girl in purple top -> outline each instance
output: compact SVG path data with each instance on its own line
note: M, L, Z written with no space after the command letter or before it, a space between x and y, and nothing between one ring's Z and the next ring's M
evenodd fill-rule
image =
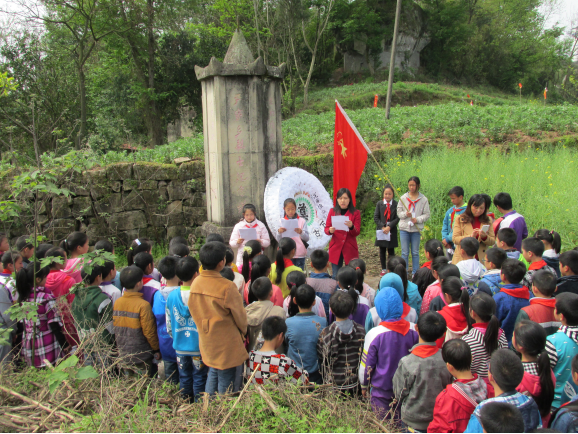
M369 303L365 297L361 297L359 291L355 288L357 281L357 272L352 266L344 266L339 271L337 276L339 285L338 291L339 290L347 292L352 298L354 302L354 307L353 312L348 318L364 327L367 314L369 310ZM335 315L330 311L330 323L335 322Z

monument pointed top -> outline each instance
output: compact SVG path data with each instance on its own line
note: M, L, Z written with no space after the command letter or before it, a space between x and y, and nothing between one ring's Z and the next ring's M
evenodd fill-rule
M236 30L234 34L225 57L224 59L224 63L237 64L242 65L252 64L255 60L243 34L240 30Z

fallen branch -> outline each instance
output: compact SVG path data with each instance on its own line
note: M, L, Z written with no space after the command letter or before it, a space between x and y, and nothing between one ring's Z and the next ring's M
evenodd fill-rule
M216 431L216 432L220 432L223 427L229 418L239 402L241 398L252 382L257 372L261 365L262 364L258 364L255 368L251 376L238 397L231 409L221 423Z
M33 404L42 409L49 412L53 412L53 409L40 403L40 402L34 400L2 386L0 386L0 390L13 396L18 398L26 403ZM55 414L62 418L65 417L74 422L75 421L74 417L70 415L63 411L59 411Z
M292 432L294 432L294 431L289 424L282 416L278 414L277 408L271 397L269 395L260 384L256 384L256 388L261 397L262 397L274 414L280 418L284 423L287 428Z

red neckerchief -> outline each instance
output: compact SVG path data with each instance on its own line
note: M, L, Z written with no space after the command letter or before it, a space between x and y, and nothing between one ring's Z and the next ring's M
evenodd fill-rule
M150 277L143 277L143 285L145 285L154 278Z
M483 329L486 330L488 326L489 323L487 322L483 323L484 322L480 323L474 323L471 327Z
M487 216L493 218L491 219L495 219L495 214L493 212L489 212L488 211Z
M408 194L407 199L409 203L408 211L411 211L412 205L414 210L415 212L416 210L416 205L418 201L422 198L419 198L414 201L411 200Z
M524 286L525 287L515 288L502 288L501 291L513 297L518 298L522 298L528 300L529 300L530 296L528 288Z
M4 269L2 272L2 273L11 275L13 273L8 269Z
M283 258L284 265L285 269L294 265L292 261L291 260L287 258Z
M431 270L432 261L428 261L423 264L421 268L427 268Z
M380 325L387 328L392 331L402 334L404 336L407 334L410 328L410 323L407 321L403 319L398 319L400 320L392 321L381 321Z
M386 209L384 213L384 215L386 222L390 221L391 213L390 203L386 201L387 208Z
M404 318L409 314L411 310L411 306L404 302L402 302L403 306L403 309L402 318Z
M535 297L535 298L530 299L530 305L534 304L541 305L552 308L555 308L556 300L555 298L547 298L549 299L543 298L539 298Z
M530 271L534 270L538 270L542 268L548 264L542 259L542 260L535 262L529 265L528 270Z
M451 226L453 229L453 224L455 215L457 211L461 211L464 206L463 205L459 207L454 207L452 208L451 219Z
M251 226L248 224L244 225L247 227L245 228L254 228L258 227L258 224L256 223L252 226Z
M289 219L286 214L284 217L285 220L289 220ZM299 219L299 216L297 215L295 215L295 219Z
M411 354L413 354L421 358L426 358L431 356L435 354L439 351L439 348L435 344L433 345L420 345L415 347L411 352Z

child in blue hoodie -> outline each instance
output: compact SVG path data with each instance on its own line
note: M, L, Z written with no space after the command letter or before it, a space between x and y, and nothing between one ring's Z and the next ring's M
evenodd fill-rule
M478 292L484 292L491 296L493 296L498 293L501 289L499 285L501 281L501 268L504 261L508 258L506 252L502 249L498 247L493 247L486 252L485 266L487 270L479 282L478 287Z
M524 277L526 269L523 263L514 259L508 258L503 263L501 269L501 275L500 292L493 296L497 306L496 316L500 322L500 325L505 334L508 341L510 347L515 326L515 321L520 309L530 305L529 301L530 295L529 289L520 283Z
M152 309L157 325L157 334L159 341L159 345L164 365L165 377L168 381L175 384L179 384L179 376L176 355L173 345L173 339L167 330L166 319L166 306L168 297L170 293L179 287L179 279L176 275L177 258L173 256L167 256L160 260L158 267L161 276L165 278L166 285L154 293L154 301Z
M166 306L167 329L173 340L173 348L175 349L180 381L180 388L182 396L196 402L204 391L207 379L208 367L202 362L199 344L198 330L188 307L191 284L199 274L198 261L191 256L179 259L176 269L176 275L183 283L179 290L172 291L169 295Z
M454 186L448 193L453 206L448 209L443 220L442 233L442 242L447 251L449 259L453 258L453 251L455 247L452 240L453 236L453 225L455 218L464 212L467 207L464 203L464 189L459 186Z

